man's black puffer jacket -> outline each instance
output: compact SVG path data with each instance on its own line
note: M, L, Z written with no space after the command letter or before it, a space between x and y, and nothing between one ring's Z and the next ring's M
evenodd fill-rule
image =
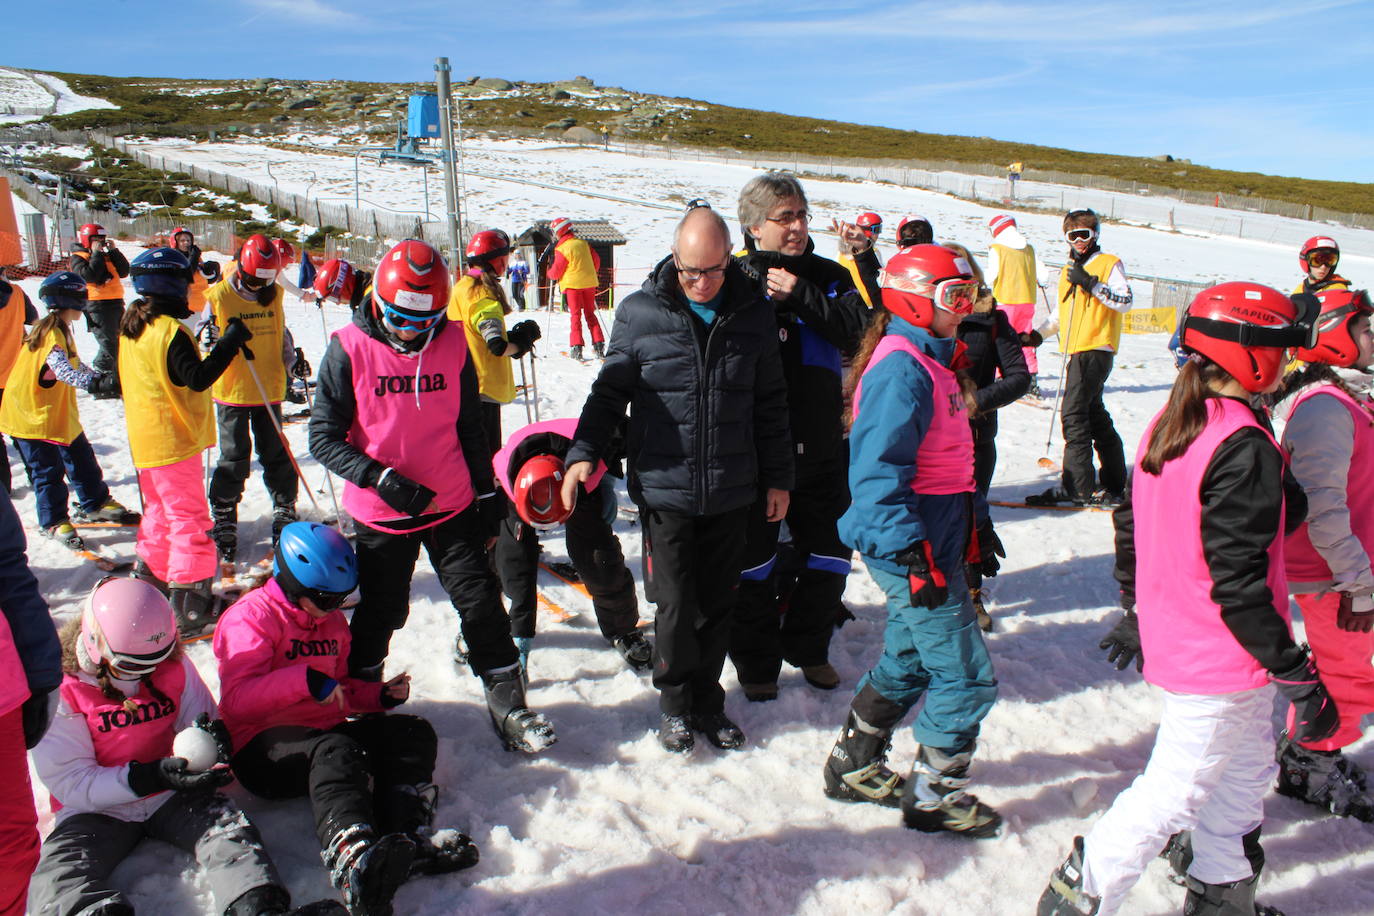
M626 448L629 494L636 503L662 511L691 516L714 515L752 504L762 488L792 489L793 477L786 394L772 309L757 285L734 260L727 268L722 299L714 321L708 328L689 308L681 293L671 256L657 265L641 289L627 297L617 308L606 358L583 409L567 463L604 458L620 418L630 409Z
M740 259L761 290L766 288L766 275L770 268L783 268L800 279L789 298L773 304L788 395L791 428L798 478L806 478L808 465L825 463L838 455L844 434L842 361L857 352L871 314L846 267L814 253L814 240L809 240L806 253L795 256L753 249L753 238L745 238L748 249ZM868 289L874 302L882 301L876 280L878 269L877 256L871 249L856 256L861 275L873 279Z
M998 428L997 410L1025 395L1032 381L1019 339L1004 312L994 306L989 311L975 312L963 318L957 329L957 338L966 345L966 356L970 364L969 374L977 388L975 395L979 414L970 421L976 442L985 442L995 437Z

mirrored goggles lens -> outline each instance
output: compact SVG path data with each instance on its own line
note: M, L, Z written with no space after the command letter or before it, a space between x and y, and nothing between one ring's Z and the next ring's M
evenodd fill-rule
M979 285L975 280L948 280L937 284L933 301L937 307L960 316L971 314L978 297Z
M1330 249L1318 249L1308 253L1307 259L1309 266L1325 266L1330 267L1335 266L1339 259L1339 253Z
M443 316L443 312L439 312L423 317L414 316L397 310L390 306L384 306L383 313L388 323L397 330L413 330L422 331L431 328L438 323Z
M307 595L320 610L334 610L342 606L351 592L347 593L328 593L318 592Z
M168 646L164 651L152 655L136 656L113 652L107 649L106 656L108 665L118 674L131 678L143 677L150 674L164 661L172 654L175 643Z
M1069 242L1086 241L1092 240L1096 234L1095 230L1088 228L1072 229L1066 232L1065 237Z

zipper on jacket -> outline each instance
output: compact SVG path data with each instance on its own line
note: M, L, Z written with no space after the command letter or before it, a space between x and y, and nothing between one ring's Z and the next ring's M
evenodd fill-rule
M709 403L708 376L707 369L710 363L711 343L719 327L725 323L734 314L724 315L717 313L716 318L708 328L705 349L698 349L698 366L700 375L699 394L699 413L703 433L709 429L707 416ZM698 513L704 515L706 506L706 435L698 435ZM694 315L686 315L688 321L697 320Z

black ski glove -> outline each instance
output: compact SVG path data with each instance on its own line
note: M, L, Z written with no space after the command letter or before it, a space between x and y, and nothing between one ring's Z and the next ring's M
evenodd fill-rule
M89 391L92 395L117 397L121 395L121 389L119 377L115 372L108 372L98 376L91 384Z
M1000 569L999 557L1006 558L1006 553L1003 545L995 531L992 520L988 518L979 524L975 533L980 555L979 569L983 577L990 578L995 577Z
M936 564L928 541L922 540L916 542L905 552L896 557L897 562L907 565L912 607L938 608L948 600L948 590L945 576Z
M233 753L232 741L227 726L222 719L211 720L207 713L202 713L194 722L195 727L208 732L216 743L218 763L230 764Z
M297 347L294 351L295 355L295 360L292 365L291 372L292 377L303 380L307 380L311 377L312 371L312 367L306 358L301 348Z
M1278 691L1294 705L1294 722L1290 736L1293 741L1302 744L1323 740L1334 734L1339 725L1339 716L1336 706L1319 677L1316 667L1304 646L1301 661L1284 671L1269 671L1270 676Z
M1143 671L1143 655L1141 648L1137 614L1131 609L1125 609L1121 617L1107 635L1099 644L1099 648L1107 651L1107 662L1115 664L1117 671L1124 671L1134 659L1138 671Z
M219 282L222 276L221 268L218 262L213 260L202 260L199 266L199 270L209 283L213 284Z
M424 514L436 495L434 491L408 478L391 468L386 468L374 486L379 496L389 507L413 517L417 517Z
M26 749L32 749L40 742L53 720L58 704L58 694L55 688L32 692L29 698L22 704L21 710L22 725Z
M1018 335L1022 347L1037 348L1043 343L1043 335L1038 331L1033 329L1031 331L1022 333Z
M234 317L229 320L216 346L222 345L231 349L241 349L246 359L254 359L251 349L246 346L246 342L254 337L252 332L241 319Z
M496 537L500 534L501 525L506 516L506 498L503 490L498 489L491 493L478 497L478 509L480 526L484 538Z
M511 328L511 332L516 334L522 339L528 341L531 345L542 338L542 332L539 326L534 320L526 319L516 324ZM508 333L508 337L512 336Z
M226 785L233 780L232 771L227 767L218 766L198 773L187 772L187 759L179 757L168 757L146 763L131 761L128 765L128 785L137 796L145 797L164 790L177 791L209 791Z
M1077 262L1071 262L1067 269L1067 278L1070 284L1080 288L1089 295L1093 295L1098 279L1085 270L1083 266Z

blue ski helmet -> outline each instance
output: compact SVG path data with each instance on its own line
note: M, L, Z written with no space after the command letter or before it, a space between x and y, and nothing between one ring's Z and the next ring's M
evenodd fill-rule
M131 263L129 275L135 290L140 296L158 296L186 302L190 264L186 257L175 249L164 247L146 250L137 255Z
M337 530L318 523L297 521L282 528L274 555L273 574L285 595L293 601L306 596L322 609L337 608L358 584L357 560L353 548Z
M88 301L88 292L86 282L72 271L60 271L45 278L39 289L38 296L50 310L70 309L84 311Z

